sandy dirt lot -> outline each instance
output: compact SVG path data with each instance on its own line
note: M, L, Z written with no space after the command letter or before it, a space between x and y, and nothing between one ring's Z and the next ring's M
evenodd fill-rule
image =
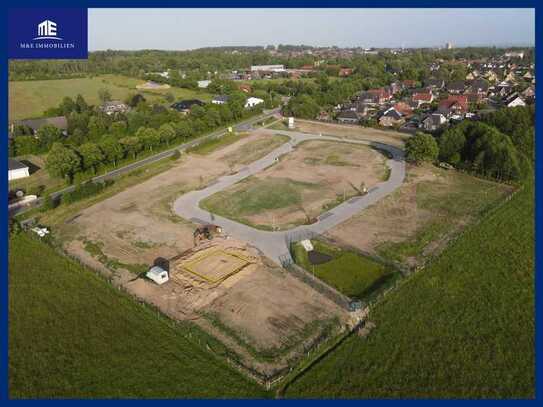
M168 258L183 252L193 246L193 237L194 225L174 215L170 208L171 202L184 192L202 187L218 177L241 168L242 164L228 164L224 158L231 155L241 148L255 143L261 148L273 150L273 145L264 141L270 136L256 133L221 149L204 156L194 154L184 155L174 167L140 184L131 187L109 198L83 210L68 224L60 225L59 232L64 239L70 241L69 250L72 254L79 256L85 254L84 241L102 242L102 251L107 257L128 264L151 264L158 257Z
M287 229L304 222L319 215L327 209L359 193L363 186L369 188L383 180L386 175L385 156L369 147L338 142L316 141L309 141L300 144L293 152L285 156L275 165L209 198L204 202L204 206L219 214L243 221L245 223L279 229ZM280 194L282 199L274 207L270 207L270 202L277 198L266 194Z
M297 130L299 131L317 134L330 135L354 139L368 139L396 146L403 147L405 141L409 136L405 134L394 131L387 131L368 127L364 127L353 125L346 125L331 123L325 123L302 120L296 120L295 125Z
M355 247L369 253L383 255L397 254L393 251L386 252L382 250L385 244L393 248L399 253L397 258L391 258L413 266L418 263L418 257L423 254L427 256L436 253L445 246L450 236L475 219L478 215L479 211L512 191L510 187L476 178L452 170L448 171L428 165L418 167L409 165L405 182L397 191L349 220L327 232L327 236L340 243Z
M170 169L83 210L59 228L59 234L64 238L66 251L110 277L114 285L120 285L133 295L158 307L163 312L176 320L191 320L216 337L239 356L245 365L267 374L286 368L290 362L303 354L303 348L319 338L324 330L332 325L337 333L349 320L349 314L322 295L267 260L245 242L220 237L198 244L197 251L211 247L217 250L218 256L205 257L204 264L225 268L223 273L205 273L197 262L195 272L207 274L207 280L189 272L178 272L177 262L194 255L193 225L173 215L170 209L171 202L182 193L205 185L219 176L239 169L245 161L232 163L232 157L239 157L239 151L251 151L252 156L257 156L276 147L264 138L270 136L256 133L204 156L192 154L184 156ZM160 286L136 275L129 265L142 265L136 270L146 270L157 258L170 259L171 280ZM376 152L367 149L353 152L349 157L358 160L363 159L364 165L377 165ZM243 263L223 254L235 249L242 251Z
M284 366L289 356L300 351L299 346L321 332L325 324L333 322L338 327L347 323L349 315L335 304L292 276L287 272L269 263L247 244L236 240L218 237L199 246L198 252L170 263L170 273L175 273L175 278L160 286L144 279L135 279L125 284L126 289L137 297L158 307L173 319L191 319L220 339L243 358L246 364L268 373ZM213 253L235 252L252 260L244 268L217 284L210 283L196 277L190 273L180 271L183 265L193 262L195 257L200 257L208 252L212 261ZM258 354L275 352L277 357L265 363L259 360Z

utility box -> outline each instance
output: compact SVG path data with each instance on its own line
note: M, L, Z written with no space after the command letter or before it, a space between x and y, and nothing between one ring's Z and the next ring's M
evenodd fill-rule
M170 280L169 279L168 272L158 266L154 266L146 273L146 277L150 279L156 283L156 284L161 285L165 283Z
M294 117L289 117L288 120L288 128L290 129L294 129L295 125L294 124Z

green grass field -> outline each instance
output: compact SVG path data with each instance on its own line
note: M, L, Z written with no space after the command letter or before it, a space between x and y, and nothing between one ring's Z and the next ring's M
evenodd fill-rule
M369 258L348 250L344 250L321 241L313 240L312 242L316 251L332 256L332 260L322 264L312 265L308 258L308 254L299 242L293 246L293 256L295 263L312 273L347 296L360 299L367 295L383 281L386 277L391 275L390 271L384 266Z
M234 370L220 357L206 350L206 344L217 352L222 352L222 346L191 324L174 325L148 307L142 306L128 296L118 291L88 269L60 255L47 245L24 234L19 234L10 239L9 356L9 388L11 398L68 398L73 397L124 398L263 397L267 396L263 390Z
M118 75L101 75L103 76L72 79L29 81L9 81L9 120L15 120L38 117L42 116L45 110L58 106L64 97L68 96L74 98L80 93L89 104L99 104L98 91L102 89L108 89L113 99L119 99L124 100L129 94L138 92L143 94L148 100L160 103L169 103L161 96L168 92L172 93L177 99L192 98L198 98L205 101L210 100L212 95L205 92L179 88L173 88L157 91L139 91L134 87L144 81Z
M426 269L412 276L373 310L371 316L377 327L366 340L353 335L292 384L287 390L286 397L373 398L534 398L535 375L534 266L534 197L532 189L526 189L498 209L492 212L479 224L471 227Z
M430 221L426 222L414 235L405 240L397 242L386 242L377 247L377 252L381 257L400 262L405 262L407 258L424 256L424 250L430 244L437 241L461 226L470 223L479 218L489 208L497 202L503 200L504 196L512 191L513 187L495 182L484 180L467 174L454 171L449 171L433 168L436 177L430 181L422 181L416 185L416 199L417 209L428 213Z
M313 189L317 185L308 183L296 181L286 178L266 178L262 179L254 177L248 177L226 190L217 193L201 201L200 206L205 209L216 214L259 228L266 229L270 227L266 225L253 225L244 217L252 215L258 214L264 211L285 208L291 206L300 205L302 201L302 191L305 189Z

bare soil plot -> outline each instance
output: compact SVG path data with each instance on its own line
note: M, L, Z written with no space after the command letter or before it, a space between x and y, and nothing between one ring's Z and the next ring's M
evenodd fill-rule
M327 232L328 236L342 244L350 245L369 253L381 255L386 258L413 266L419 264L423 257L438 253L446 244L453 234L469 223L474 221L487 208L512 191L512 187L480 179L455 171L443 170L429 165L418 167L408 165L406 182L395 192L342 224Z
M173 268L169 268L171 273L176 279L178 273L190 273L207 282L212 284L220 282L240 271L248 265L256 261L248 257L239 250L231 250L220 248L208 248L197 253L182 261L178 261Z
M203 187L218 177L240 168L244 164L227 165L224 156L235 152L239 148L270 136L259 134L255 134L244 138L233 144L205 156L188 154L182 157L172 168L141 183L128 188L121 192L92 206L82 210L77 215L63 221L55 226L56 231L64 241L71 241L69 248L70 252L81 257L86 253L85 243L92 242L100 247L102 257L124 264L152 264L157 257L172 257L181 253L193 246L193 237L194 225L174 215L170 207L172 201L184 192Z
M202 207L212 212L264 229L287 229L309 221L328 209L359 193L364 187L368 188L385 179L387 173L384 155L368 147L339 142L314 140L300 143L293 152L284 156L277 164L222 191L202 201Z
M354 125L346 125L331 123L326 123L302 120L295 120L296 130L316 134L331 135L345 138L373 140L391 145L402 147L405 141L409 136L405 134L394 131L388 131Z
M258 255L257 251L246 244L235 240L218 237L198 247L196 251L170 263L170 268L176 270L197 259L206 258L212 263L220 261L227 252L251 260L242 269L218 282L208 282L190 273L171 271L175 277L161 287L144 279L136 279L125 284L128 291L142 299L153 304L172 318L182 320L189 318L217 337L228 347L237 353L245 365L267 375L287 366L289 360L304 353L303 345L321 335L324 329L332 325L338 330L348 323L348 314L332 302L285 271L269 263Z

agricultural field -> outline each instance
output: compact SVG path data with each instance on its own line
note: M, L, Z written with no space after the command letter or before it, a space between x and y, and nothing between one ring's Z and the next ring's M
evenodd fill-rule
M162 96L168 92L178 99L191 98L197 98L206 101L211 99L211 95L205 92L173 87L167 90L147 91L137 91L136 85L145 82L138 79L115 75L101 75L101 76L71 79L28 81L9 81L9 121L43 116L45 110L58 106L64 97L68 96L74 98L80 93L89 104L99 104L98 93L100 89L107 89L110 93L112 98L123 100L129 95L137 92L142 94L147 98L158 103L167 103Z
M364 187L368 188L384 180L387 174L384 156L369 147L338 142L317 141L304 142L298 145L294 151L284 156L273 166L228 188L205 199L201 203L202 208L212 212L258 228L267 229L288 229L300 224L306 223L328 209L359 193Z
M355 247L365 252L413 267L420 264L422 260L439 253L447 244L453 235L469 224L480 218L487 209L513 191L513 187L485 180L452 170L444 170L430 165L416 166L408 165L406 179L401 187L393 193L357 215L327 232L327 236L339 243Z
M302 267L349 297L361 299L367 296L373 291L377 289L389 278L393 277L393 270L386 266L377 262L374 260L350 250L340 248L319 240L312 240L314 251L317 255L324 258L313 261L300 243L296 243L293 248L293 256L295 263Z
M477 225L471 226L425 269L409 278L375 307L369 317L378 327L365 339L353 335L288 387L285 397L302 398L459 398L533 398L535 393L534 246L534 196L532 188L528 187L490 213Z
M263 389L230 367L223 358L206 349L206 345L220 355L224 350L221 344L189 322L174 324L147 306L143 306L108 284L89 269L61 255L47 245L25 234L19 234L10 239L9 354L9 389L11 398L210 398L268 397ZM41 253L34 257L28 253ZM213 380L205 380L210 374Z

